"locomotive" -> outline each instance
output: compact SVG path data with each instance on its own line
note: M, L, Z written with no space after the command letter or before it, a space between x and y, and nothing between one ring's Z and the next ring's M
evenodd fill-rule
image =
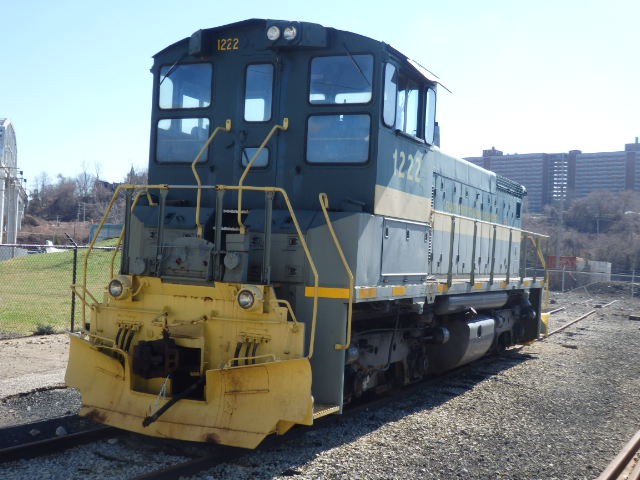
M87 251L84 280L73 287L83 306L84 331L71 337L66 383L82 393L81 414L110 425L148 435L254 448L270 433L284 434L296 424L311 425L316 418L342 412L343 407L361 396L412 383L539 336L544 278L525 275L528 239L539 246L539 236L521 229L524 186L440 151L436 107L438 77L387 44L360 35L306 22L253 19L199 31L154 55L148 185L119 185L113 199L124 198L125 211L118 268L112 265L111 280L100 295L88 286L86 272L95 244Z

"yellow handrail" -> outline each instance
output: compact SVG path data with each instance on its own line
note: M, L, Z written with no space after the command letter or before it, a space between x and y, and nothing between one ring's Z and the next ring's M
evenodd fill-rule
M448 212L432 209L431 212L432 216L435 215L439 215L449 217L454 217L458 219L475 222L492 226L495 226L499 228L508 229L528 235L532 237L549 238L548 235L541 234L510 226L475 218L465 216L457 214L453 212Z
M114 270L115 260L123 239L126 227L127 226L123 226L117 241L112 257L110 267L110 277L113 278L114 276ZM136 195L130 209L132 215L141 196L146 194L149 206L156 206L158 203L153 202L152 198L148 190L140 190Z
M310 336L310 342L308 358L311 358L313 354L316 328L319 288L319 281L317 269L311 256L309 248L303 235L296 216L287 194L285 190L278 187L239 186L229 186L219 185L214 188L221 190L236 190L240 193L242 190L280 193L282 195L299 238L314 277L314 291L312 315L312 324Z
M275 124L261 144L247 165L239 181L238 186L240 188L238 191L238 204L237 219L241 234L246 234L246 229L241 219L242 211L242 201L243 183L248 173L256 160L266 145L270 140L277 130L287 131L289 122L288 118L284 117L282 125Z
M88 304L88 303L84 297L78 293L77 288L80 286L73 284L71 285L72 293L75 295L84 303L85 303L90 307L99 304L99 301L88 291L86 291L86 293L91 299L94 303L92 304Z
M86 311L87 301L86 303L87 285L88 259L102 230L115 203L122 190L132 190L141 188L150 189L156 188L165 190L169 188L167 184L159 185L143 186L127 184L122 184L117 187L113 195L111 200L106 209L102 219L89 246L85 255L83 267L83 281L82 288L83 290L81 298L83 306L82 313L83 325L86 325Z
M347 273L349 281L349 293L347 319L347 326L346 343L342 344L335 344L335 349L340 350L345 350L349 348L351 335L352 319L354 280L353 274L346 259L339 241L336 235L327 211L329 205L327 193L319 193L319 200L327 226L328 226L330 233L343 265Z
M196 169L196 165L217 134L221 131L229 132L231 129L231 120L227 119L224 127L220 126L216 127L213 132L203 146L191 165L191 168L198 186L195 218L197 229L197 237L202 239L203 229L202 225L200 222L200 213L202 189L202 184Z
M282 195L308 262L314 278L314 291L312 313L310 340L309 350L307 358L311 358L314 352L314 345L317 321L317 317L319 290L319 279L317 269L313 260L311 254L289 198L285 190L277 187L263 187L251 186L199 185L197 189L234 190L239 192L244 190L251 191L274 192ZM95 235L88 248L85 256L83 274L82 295L81 297L83 305L83 324L85 324L86 316L86 307L88 259L95 246L95 243L118 197L123 190L130 190L143 188L147 191L152 189L167 190L171 188L180 189L191 189L196 187L187 185L169 185L165 184L142 186L124 184L118 186L106 210L102 220L97 229Z
M298 323L297 317L295 315L290 303L287 300L283 299L277 299L275 304L281 304L285 306L286 309L287 307L288 312L291 316L293 323L296 324Z
M544 309L548 311L549 303L549 285L548 272L546 266L546 262L541 247L540 242L540 238L535 238L532 236L528 237L536 248L536 252L538 257L541 262L542 267L545 273L545 300Z

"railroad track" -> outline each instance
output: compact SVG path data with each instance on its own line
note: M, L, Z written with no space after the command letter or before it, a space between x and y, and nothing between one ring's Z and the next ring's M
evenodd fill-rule
M527 357L520 355L520 347L516 347L499 356L490 356L441 375L401 389L396 394L379 396L372 400L350 406L342 416L325 417L316 422L313 428L330 427L332 423L346 423L363 412L373 412L422 390L434 396L434 386L443 402L470 389L476 384L518 363L525 361ZM252 454L243 449L210 445L204 448L205 453L196 455L182 455L190 457L185 461L132 477L138 480L155 480L170 479L197 474L221 463L237 462L242 456ZM88 443L102 439L123 435L127 433L110 427L103 427L91 432L80 432L48 440L43 440L0 450L0 461L6 461L36 457L65 450L74 446ZM309 431L309 427L297 427L282 437L270 436L259 448L269 449L287 445L294 445ZM595 309L553 331L550 336L592 315ZM612 480L619 477L602 477L602 480ZM562 310L557 308L552 314Z
M519 349L515 348L499 356L489 356L435 377L431 377L420 382L403 387L386 395L381 395L349 405L342 414L323 417L315 421L313 427L296 426L284 436L271 436L261 443L259 449L273 449L281 446L296 445L310 429L329 428L333 425L350 421L362 413L369 413L402 400L412 394L423 390L426 392L435 386L442 387L439 393L444 397L443 401L459 394L504 369L526 360L526 357L519 355ZM136 480L168 480L190 475L194 475L218 464L233 462L251 453L244 449L220 446L209 454L132 478Z
M520 355L517 349L513 349L500 356L487 357L444 374L373 398L350 405L341 416L328 416L316 421L313 427L296 427L282 437L272 436L260 445L259 449L272 449L288 445L295 445L310 429L329 428L336 424L347 422L363 412L372 412L401 400L416 392L437 388L443 402L471 388L476 384L507 368L526 360L526 357ZM101 426L67 435L23 443L0 449L0 463L23 459L40 457L60 452L79 445L88 444L109 438L131 435L127 432L110 427ZM252 454L244 449L223 446L197 445L196 451L200 453L180 453L188 460L135 476L128 474L124 477L140 480L156 480L173 479L183 476L194 475L222 463L237 462L241 457ZM48 423L59 424L62 419L55 419L29 425L22 428L45 430L43 425ZM181 450L180 445L184 445L186 450L194 444L176 442L171 442L170 446L166 446L167 450L176 449ZM157 440L158 448L163 450L163 440ZM4 436L0 429L0 437Z
M628 442L597 479L598 480L640 480L640 463L639 459L640 453L640 430Z
M59 436L54 436L40 440L24 442L11 446L0 449L0 462L4 462L32 458L59 452L73 447L120 434L122 432L112 427L102 426L91 426L93 427L76 432ZM52 422L52 420L29 424L26 428L36 428ZM6 435L6 431L4 434L0 430L0 436ZM78 416L63 417L67 419ZM62 419L53 419L53 421L59 421Z
M596 480L640 480L640 431L638 431L627 443ZM598 304L594 305L595 309L588 312L552 331L543 339L560 332L594 314L599 309L605 308L618 301L615 300L605 304ZM548 312L551 314L564 310L564 307Z
M550 332L544 337L541 340L548 337L560 332L573 325L576 323L581 321L595 313L599 309L605 308L611 305L617 301L617 299L606 304L598 304L594 305L595 309L591 310L575 319ZM566 308L562 307L549 312L547 313L552 314L565 310Z

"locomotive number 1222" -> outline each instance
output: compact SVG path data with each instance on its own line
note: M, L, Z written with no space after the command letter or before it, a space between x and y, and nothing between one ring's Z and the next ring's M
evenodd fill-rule
M394 167L393 171L393 175L401 179L405 178L410 181L419 182L421 181L420 175L424 154L418 150L415 154L411 154L407 155L403 150L399 152L396 148L393 154L393 163Z

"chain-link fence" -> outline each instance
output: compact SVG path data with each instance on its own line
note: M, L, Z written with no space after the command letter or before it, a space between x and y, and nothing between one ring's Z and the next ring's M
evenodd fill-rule
M50 333L81 329L81 306L72 295L71 284L83 285L86 247L70 246L33 245L0 245L0 338ZM87 286L94 295L100 295L109 282L112 262L116 267L116 271L119 264L119 252L115 252L115 247L100 247L92 251L86 263Z
M82 328L82 304L72 295L71 284L83 285L85 266L87 290L99 299L110 279L112 266L118 271L120 255L114 247L96 247L86 260L87 247L75 246L31 245L0 245L0 338L76 330ZM640 272L599 273L595 272L580 272L563 269L548 269L551 290L564 291L583 288L594 294L601 291L627 294L632 297L640 295ZM527 275L544 276L544 271L527 268Z
M640 297L640 271L620 272L602 272L578 271L567 269L547 269L550 290L560 292L565 292L579 289L583 289L592 294L599 293L613 293L627 295L630 297ZM543 270L535 270L536 275L545 275ZM527 274L532 276L534 269L527 269Z

